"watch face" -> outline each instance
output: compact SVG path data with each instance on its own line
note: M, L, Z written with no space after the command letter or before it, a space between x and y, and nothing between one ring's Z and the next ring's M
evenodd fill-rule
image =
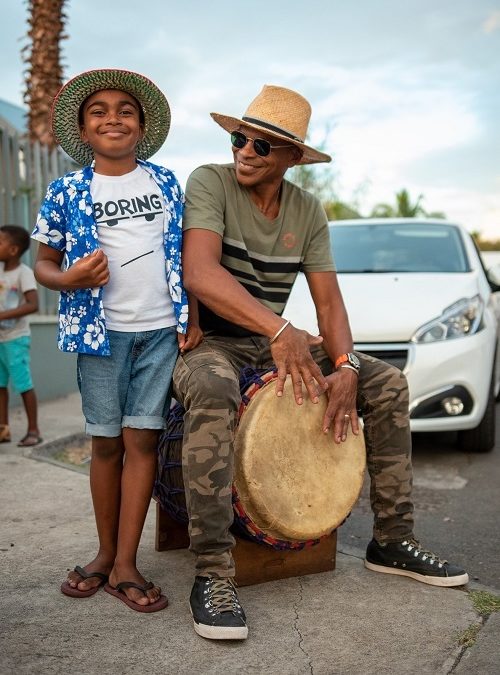
M359 360L357 356L353 353L349 353L348 356L348 362L355 368L359 370L361 365Z

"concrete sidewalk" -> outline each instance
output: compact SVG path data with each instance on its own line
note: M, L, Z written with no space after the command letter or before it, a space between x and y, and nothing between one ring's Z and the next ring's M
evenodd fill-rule
M2 565L0 605L0 673L30 673L133 674L208 673L336 674L477 673L497 673L500 669L500 614L494 614L485 621L474 612L470 596L464 590L435 588L404 578L373 573L363 568L363 551L339 549L336 571L243 588L238 592L248 616L249 638L244 642L209 642L193 632L188 602L193 576L193 559L187 551L158 553L154 549L154 508L150 509L139 553L139 567L166 591L171 605L164 611L150 615L138 614L102 591L87 600L65 598L58 589L68 569L87 562L95 550L96 540L88 480L85 475L30 457L30 453L12 443L0 445L0 505L2 516L0 551ZM53 443L84 430L78 394L41 405L41 429L46 443ZM473 624L481 625L476 645L468 649L459 646L457 637ZM11 425L16 442L25 432L23 411L13 410Z

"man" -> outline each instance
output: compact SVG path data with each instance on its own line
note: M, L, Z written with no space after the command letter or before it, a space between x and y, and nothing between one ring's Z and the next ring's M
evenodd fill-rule
M232 522L233 435L239 402L238 371L244 365L268 368L274 363L278 370L276 393L281 396L286 376L291 375L296 403L300 405L306 392L316 402L320 392L326 392L328 403L322 431L332 434L332 443L344 442L349 423L354 433L359 433L358 408L363 415L368 467L371 479L371 500L375 518L373 538L367 549L365 565L376 571L407 575L431 585L452 586L468 583L467 573L423 550L413 537L411 451L407 383L401 371L369 356L353 352L352 338L331 255L326 215L317 199L284 179L285 172L294 165L330 161L330 157L304 144L311 111L308 101L295 92L281 87L265 86L241 119L213 113L212 118L230 134L235 164L200 166L189 178L186 191L183 258L185 287L200 299L200 322L205 335L203 344L178 359L174 376L176 396L186 408L183 459L191 548L195 554L197 574L191 595L191 605L196 633L212 639L241 639L247 636L246 620L231 580L235 571L231 551L234 541L229 529ZM295 328L281 316L298 270L304 270L317 312L320 338Z

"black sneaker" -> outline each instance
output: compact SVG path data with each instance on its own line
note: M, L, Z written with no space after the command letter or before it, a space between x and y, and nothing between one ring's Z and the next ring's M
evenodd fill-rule
M233 580L229 578L218 578L197 576L191 592L190 605L194 623L194 629L200 636L211 639L247 639L248 631L245 614L238 598Z
M448 561L439 559L436 555L423 549L415 539L409 539L399 543L380 544L374 539L368 544L364 566L373 571L410 577L419 581L430 585L446 587L458 586L468 583L470 576L462 569L448 563Z

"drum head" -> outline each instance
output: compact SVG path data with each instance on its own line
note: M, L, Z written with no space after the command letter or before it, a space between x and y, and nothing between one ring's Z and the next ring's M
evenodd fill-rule
M271 381L253 396L240 419L235 444L235 488L246 513L257 526L272 537L293 541L302 541L318 538L331 532L342 523L359 496L363 482L366 460L363 433L355 437L350 428L345 442L338 444L334 442L332 433L322 434L322 421L327 405L326 395L321 395L319 404L314 404L306 397L301 407L295 403L291 381L287 378L283 397L278 398L275 393L275 380Z

